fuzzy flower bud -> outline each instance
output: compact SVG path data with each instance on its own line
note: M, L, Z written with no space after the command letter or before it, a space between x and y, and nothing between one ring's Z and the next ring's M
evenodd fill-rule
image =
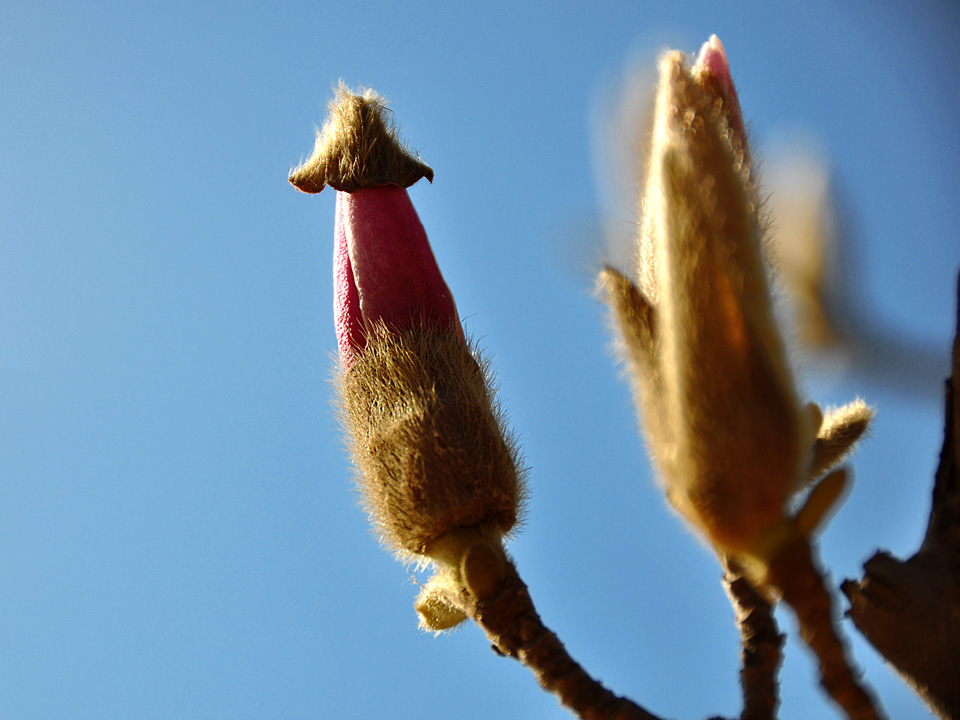
M742 120L720 42L713 38L700 54L700 62L690 71L679 53L670 53L662 61L650 177L645 208L649 215L647 242L654 260L662 328L663 401L672 433L675 455L666 462L665 478L672 503L719 547L740 551L749 550L765 531L781 519L786 502L804 475L807 450L813 439L794 390L770 304L760 243L762 230L749 166L744 162Z
M385 541L403 556L436 563L439 571L417 603L423 626L435 630L448 628L465 617L454 602L464 587L484 589L501 581L502 568L498 562L479 562L477 558L502 558L501 538L516 525L523 490L515 447L502 425L484 363L478 361L465 340L454 299L439 270L425 232L405 188L423 176L432 180L433 172L398 143L382 99L370 91L356 96L341 86L311 158L291 174L290 181L304 192L320 192L327 183L338 190L335 227L334 312L342 370L339 387L343 422L367 509Z
M722 43L714 35L702 48L692 68L679 51L662 57L639 239L639 286L610 269L601 278L634 373L635 388L650 447L672 504L720 553L758 557L762 565L793 534L812 531L844 489L844 474L834 475L822 490L811 494L812 504L797 525L786 515L793 496L832 467L864 430L872 413L860 402L856 412L831 416L860 424L849 432L834 427L830 432L844 447L813 453L823 414L798 399L772 308L762 246L765 230L740 106Z

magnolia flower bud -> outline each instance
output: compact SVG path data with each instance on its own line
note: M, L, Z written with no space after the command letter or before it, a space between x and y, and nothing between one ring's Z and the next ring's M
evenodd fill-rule
M688 71L680 53L669 53L661 62L661 84L658 96L651 169L644 209L650 214L643 243L651 246L662 341L663 398L675 448L664 469L668 494L675 507L722 549L747 552L782 517L787 499L805 476L807 452L812 440L791 380L771 308L760 246L762 225L742 138L742 120L720 42L714 39L702 50L698 64Z
M670 503L721 553L758 556L762 566L781 543L781 536L811 531L828 510L824 499L837 500L844 485L844 474L837 475L815 493L801 523L792 525L787 511L794 495L832 467L865 429L872 413L861 403L831 417L832 429L814 446L823 419L817 408L799 402L772 309L762 245L766 222L762 219L741 110L722 43L714 35L702 48L692 68L678 51L662 57L639 239L639 288L613 270L604 271L603 285L634 372L635 388L652 454L659 467Z
M408 153L395 137L383 100L371 92L355 96L341 86L311 158L291 174L290 181L305 192L320 192L327 183L338 190L335 227L334 314L342 369L339 386L343 421L365 503L384 540L402 555L436 563L440 569L417 603L423 626L436 631L450 627L466 617L456 604L460 591L485 591L503 579L496 562L479 562L477 558L502 557L501 538L516 525L523 490L515 447L502 425L484 363L478 361L467 344L452 295L439 270L425 232L405 188L423 176L432 180L432 170Z

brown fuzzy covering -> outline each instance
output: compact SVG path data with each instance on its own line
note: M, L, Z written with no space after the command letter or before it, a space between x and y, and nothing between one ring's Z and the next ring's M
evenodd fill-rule
M356 363L339 378L343 421L367 509L386 542L400 552L429 557L430 545L454 529L492 523L504 534L516 525L523 489L515 445L505 431L484 368L456 336L417 331L391 335L382 326L376 329Z
M297 189L309 193L320 193L327 184L339 191L352 192L365 187L388 184L407 188L424 176L432 183L433 171L404 147L398 139L384 99L369 89L362 94L354 94L341 84L329 106L328 118L318 135L313 153L309 159L290 173L289 180Z

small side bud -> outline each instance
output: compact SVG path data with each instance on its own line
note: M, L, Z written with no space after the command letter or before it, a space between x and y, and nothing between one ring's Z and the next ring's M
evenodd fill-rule
M617 350L620 358L630 372L635 403L644 426L649 450L662 470L670 466L676 445L666 413L661 365L661 329L657 311L645 295L630 279L611 267L606 267L600 274L597 281L597 294L608 307L615 336L619 338Z
M423 588L415 603L415 609L419 618L420 627L424 630L439 633L454 628L467 619L467 615L450 600L450 591L456 589L449 586L449 579L442 575L436 575Z
M632 361L650 370L656 367L657 342L656 311L632 281L613 268L607 267L598 275L597 292L612 311L612 317L623 340L624 348Z
M481 541L468 549L461 562L460 570L461 576L468 591L479 600L484 600L496 593L501 587L506 574L506 561L502 548L498 543L495 547Z
M867 432L875 414L874 410L859 399L839 408L829 409L823 418L813 446L813 456L810 473L811 479L818 477L833 468L850 454L861 437Z

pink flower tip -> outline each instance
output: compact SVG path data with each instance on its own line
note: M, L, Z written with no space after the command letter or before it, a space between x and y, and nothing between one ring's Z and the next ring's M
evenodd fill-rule
M723 45L717 35L712 35L701 47L694 68L701 68L710 72L724 85L732 88L733 84L726 53Z
M405 189L391 185L381 185L350 192L338 192L336 208L334 274L334 301L335 321L340 357L346 367L352 366L376 326L383 323L390 332L402 333L410 329L452 334L463 341L464 335L454 299L439 270L425 231Z
M702 46L690 73L701 86L719 97L722 103L722 109L729 127L744 150L745 160L747 155L746 130L736 89L733 80L725 48L717 35L712 35Z

